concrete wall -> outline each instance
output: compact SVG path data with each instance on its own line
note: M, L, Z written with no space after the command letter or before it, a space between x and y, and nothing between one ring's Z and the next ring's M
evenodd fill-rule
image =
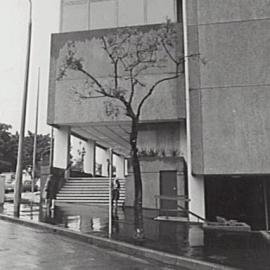
M75 71L67 71L67 76L60 80L56 80L59 74L59 70L67 53L67 42L74 41L76 47L78 56L83 58L84 69L92 74L101 81L109 83L109 76L112 72L112 66L107 55L102 48L100 38L105 35L111 34L111 32L116 30L107 29L103 30L75 32L52 35L50 76L48 111L48 123L62 125L75 123L80 124L92 122L121 121L128 121L121 108L119 108L120 114L108 116L105 109L105 102L109 100L104 98L98 99L80 99L74 92L78 92L85 96L88 93L89 83L86 76L79 72ZM166 81L159 85L151 97L145 104L142 111L142 121L146 121L177 120L185 117L184 86L184 78L181 76L177 79ZM144 73L139 79L146 83L148 87L161 78L168 76L173 70L173 64L169 60L164 68L151 69ZM146 89L138 87L134 97L133 105L136 109L136 105L142 99L143 93L146 93ZM181 26L177 24L177 28L179 39L178 50L182 51L182 47L181 43L182 35ZM158 29L160 25L139 27L142 32ZM123 80L123 85L128 83ZM122 105L116 101L116 105Z
M160 171L177 171L177 195L185 195L185 189L184 176L183 172L184 170L183 159L170 157L166 158L147 158L141 158L141 173L142 177L143 199L143 208L156 208L155 195L160 195ZM126 179L126 193L125 206L134 206L134 178L132 170L132 166L129 171L131 172Z
M192 0L189 6L189 39L191 50L196 51L201 55L196 64L192 62L190 72L191 76L190 80L192 84L191 95L193 172L199 174L270 174L269 162L270 138L270 121L269 117L270 109L269 103L270 99L269 88L270 77L269 72L270 62L269 55L270 47L269 42L270 34L269 30L270 24L270 6L269 1L242 0L236 1L209 0L201 1Z

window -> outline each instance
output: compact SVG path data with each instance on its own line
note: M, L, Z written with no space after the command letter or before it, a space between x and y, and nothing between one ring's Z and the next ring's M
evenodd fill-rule
M61 27L61 31L65 32L72 31L76 31L87 30L88 28L88 3L86 2L74 2L76 3L70 2L65 2L65 4L63 4L62 19L61 17L62 22Z
M147 0L147 24L151 24L160 23L166 22L167 18L174 22L176 21L175 10L175 0Z
M173 22L182 21L182 0L80 0L73 1L69 0L65 0L63 5L62 20L62 31L70 31L89 30L137 25L162 23L166 22L166 19L170 19Z
M93 29L108 28L116 27L117 25L117 19L116 14L117 16L116 9L116 2L113 0L106 0L108 1L92 2L91 1L90 8L90 29L93 30Z
M176 22L178 18L181 11L180 6L181 0L105 0L101 1L90 1L90 29L94 29L107 28L128 26L137 25L149 24L164 23L168 19L174 22Z
M145 23L144 18L144 0L118 0L118 22L119 26L141 25Z

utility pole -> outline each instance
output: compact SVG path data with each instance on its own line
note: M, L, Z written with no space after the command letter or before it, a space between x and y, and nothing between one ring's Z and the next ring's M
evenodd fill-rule
M34 192L34 187L36 175L36 159L37 141L38 123L39 105L39 101L40 83L40 67L38 70L38 81L37 92L36 109L35 127L34 139L33 146L33 156L32 179L32 183L31 187L32 195Z
M26 62L26 66L24 84L24 88L22 105L21 118L21 122L19 138L18 153L17 158L16 177L16 181L14 199L14 215L15 217L19 217L20 213L21 191L22 181L22 163L23 149L25 130L26 109L27 105L28 83L29 79L30 57L31 46L32 26L32 4L31 0L27 0L29 1L29 13L28 32L27 49Z

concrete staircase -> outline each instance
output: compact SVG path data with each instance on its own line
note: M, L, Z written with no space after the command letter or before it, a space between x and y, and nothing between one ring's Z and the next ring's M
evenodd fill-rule
M61 189L58 193L56 197L57 203L59 202L80 203L84 203L96 205L108 205L109 201L109 178L69 178ZM125 179L119 179L120 185L121 186L120 191L120 198L117 205L122 206L125 199Z

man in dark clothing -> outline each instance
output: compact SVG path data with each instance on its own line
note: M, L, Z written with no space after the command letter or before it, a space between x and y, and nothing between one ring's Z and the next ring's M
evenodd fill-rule
M45 185L46 197L46 207L51 208L49 209L54 209L54 201L56 198L55 192L55 188L53 176L52 174L49 174L47 181Z
M115 201L115 207L119 206L118 205L118 201L120 196L120 183L118 179L116 179L113 181L112 192L112 205L113 207Z

